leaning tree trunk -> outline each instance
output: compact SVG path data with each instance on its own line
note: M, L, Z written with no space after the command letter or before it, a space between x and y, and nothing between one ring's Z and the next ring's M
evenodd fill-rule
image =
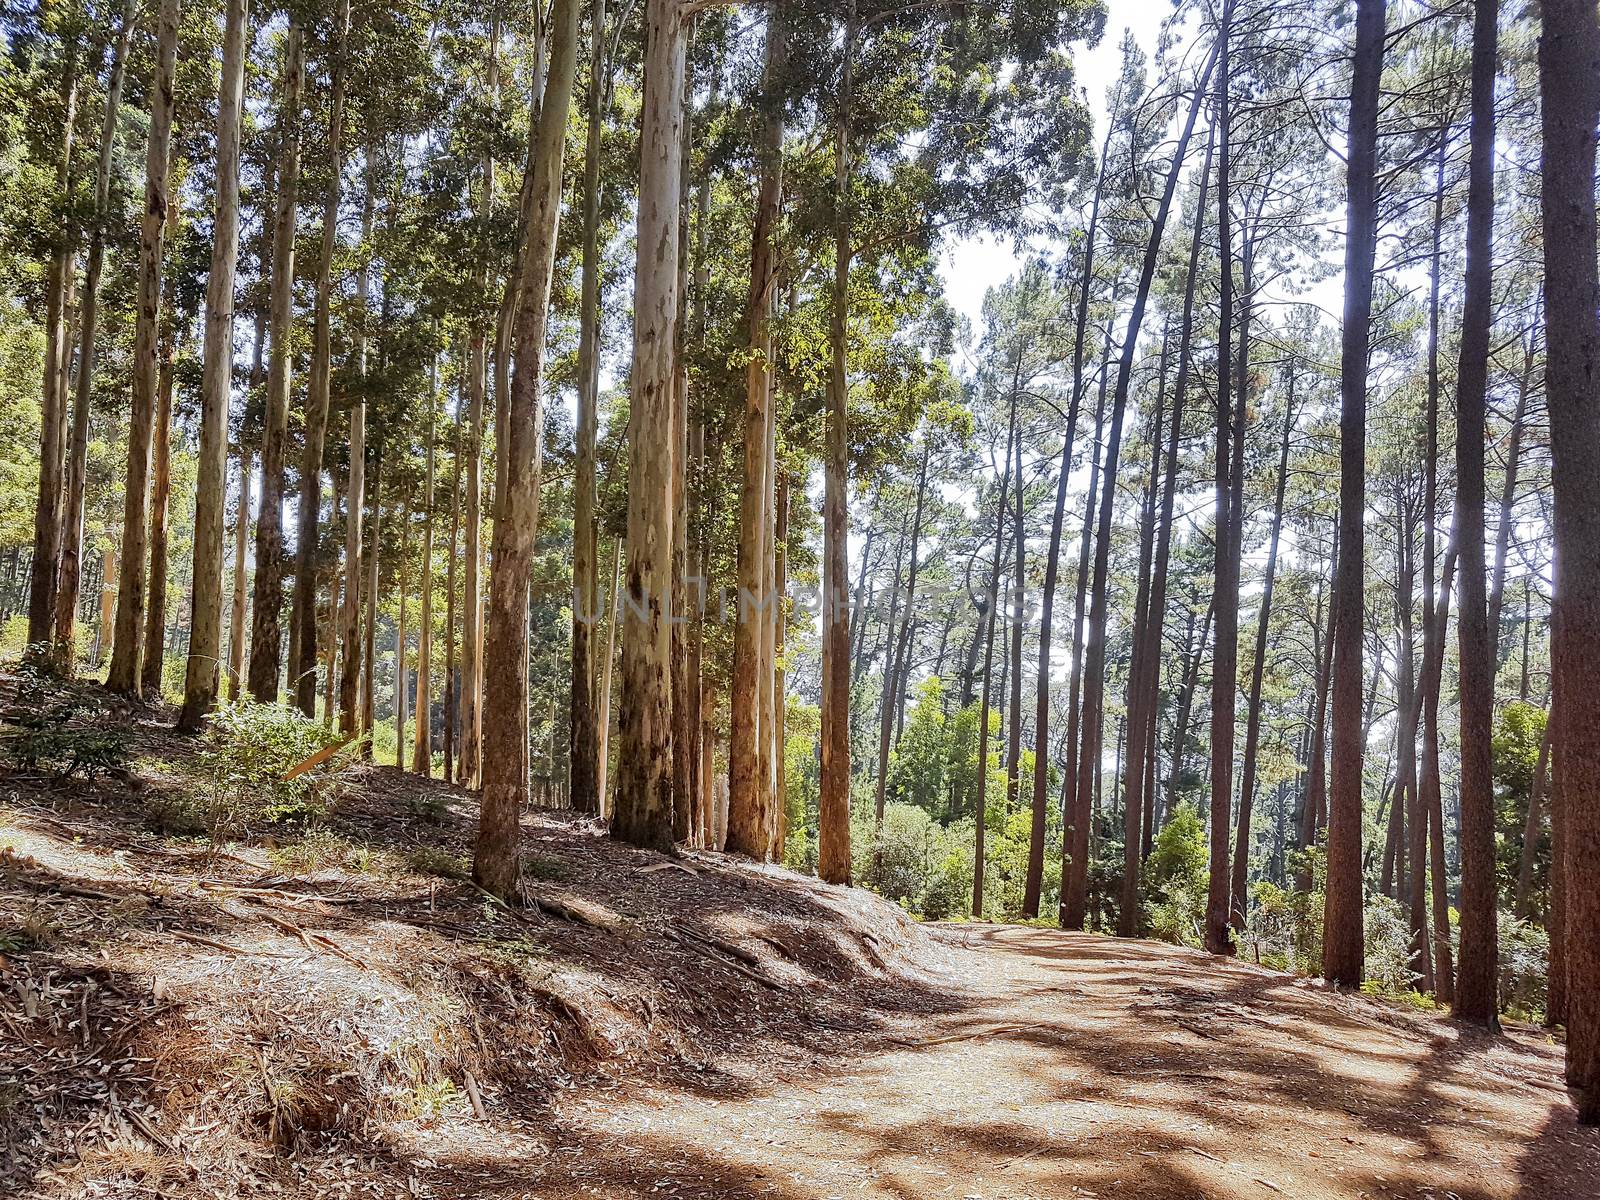
M223 558L229 411L232 397L234 298L239 241L240 145L249 0L228 0L225 11L215 153L216 196L202 357L201 420L197 468L189 656L186 665L184 704L177 723L181 731L196 732L218 698L221 651ZM240 530L248 528L250 455L241 448ZM245 545L236 541L240 584ZM242 641L242 625L233 631L235 646Z
M1122 430L1144 313L1159 260L1161 244L1186 155L1216 56L1213 52L1197 81L1191 104L1171 162L1161 200L1154 217L1121 347L1101 477L1094 567L1090 593L1087 637L1084 646L1083 697L1079 728L1076 810L1085 826L1074 845L1087 867L1086 819L1091 811L1093 778L1101 753L1110 540Z
M333 259L338 246L338 219L342 190L344 117L347 73L345 49L350 25L350 0L340 0L335 20L334 43L330 51L331 90L326 151L329 168L315 286L311 370L304 411L304 434L297 513L296 565L292 617L297 633L298 659L290 664L296 706L309 717L315 714L317 679L316 565L318 556L322 474L329 413L332 370L331 311Z
M64 502L54 617L55 655L60 669L70 674L76 667L76 626L82 583L83 529L100 283L111 212L111 176L114 163L115 138L129 46L135 23L135 0L125 1L108 77L97 170L95 207L80 304L79 353L71 431L65 470Z
M1192 353L1193 309L1215 138L1208 132L1206 155L1201 171L1195 221L1185 282L1171 429L1166 448L1163 487L1149 593L1142 626L1134 630L1136 668L1130 670L1128 711L1143 714L1149 735L1141 751L1150 757L1151 769L1148 788L1142 786L1143 771L1138 771L1139 738L1130 735L1130 760L1136 771L1128 775L1124 788L1130 808L1144 808L1145 844L1153 837L1155 804L1154 765L1156 756L1155 731L1166 592L1176 494L1177 454L1186 402ZM1138 933L1140 922L1140 884L1141 856L1125 844L1123 881L1119 910L1119 936L1132 937Z
M133 377L121 551L123 567L119 581L108 690L140 698L147 574L145 567L148 544L150 462L159 373L158 353L164 244L168 211L169 147L173 113L179 0L162 0L158 21L156 77L152 91L146 162L145 203L140 225Z
M251 643L247 680L249 694L260 703L277 702L280 684L284 557L282 521L288 413L292 370L293 293L300 156L300 109L305 70L303 29L297 22L290 23L283 69L283 97L280 105L281 143L277 166L270 316L270 356L261 453L261 485L255 545Z
M1384 0L1357 0L1354 62L1350 101L1344 308L1341 356L1341 446L1339 556L1333 592L1334 657L1331 681L1332 743L1324 933L1324 978L1337 985L1358 987L1364 976L1364 908L1361 863L1363 746L1361 741L1362 639L1365 541L1364 526L1366 395L1377 215L1377 124L1386 17Z
M1593 735L1600 724L1600 491L1594 485L1594 465L1600 458L1600 413L1594 388L1600 373L1600 281L1596 281L1595 132L1600 120L1600 17L1590 0L1544 0L1540 58L1546 314L1546 393L1551 426L1557 575L1553 665L1558 684L1556 748L1558 785L1555 804L1565 876L1563 922L1552 935L1564 940L1568 1081L1578 1089L1579 1121L1600 1125L1600 890L1594 877L1600 856L1600 744Z
M973 815L975 830L974 880L972 899L972 916L983 916L986 860L988 757L990 698L1000 571L1003 558L1004 524L1013 448L1016 438L1016 411L1014 405L1010 411L1004 466L996 500L993 561L985 594L986 611L983 667L973 799Z
M1492 316L1492 246L1494 191L1495 84L1497 72L1498 0L1475 0L1472 61L1471 150L1467 207L1466 269L1457 393L1457 492L1455 524L1460 562L1459 638L1461 779L1460 786L1460 947L1452 1015L1498 1029L1497 881L1495 788L1492 762L1494 658L1486 595L1485 485L1486 404Z
M505 518L495 523L490 605L486 616L485 681L482 757L483 797L473 870L476 884L504 900L513 899L518 875L518 822L528 794L528 597L538 517L542 378L551 284L560 214L560 193L567 119L575 75L579 5L577 0L554 0L550 21L548 70L535 140L530 219L523 230L515 323L516 369L507 411L507 440L500 450L505 462L505 493L498 505Z
M1050 705L1050 661L1053 648L1052 627L1067 498L1077 427L1085 389L1082 374L1090 297L1092 288L1099 212L1106 181L1112 125L1109 121L1103 142L1084 243L1084 261L1080 275L1075 317L1072 385L1057 476L1057 488L1042 593L1035 715L1035 766L1033 786L1033 802L1036 824L1045 807L1049 757L1044 751L1048 744ZM1041 847L1040 870L1042 879L1042 848L1043 828L1037 835ZM1032 872L1033 843L1030 839L1030 877ZM1069 738L1068 757L1072 754Z

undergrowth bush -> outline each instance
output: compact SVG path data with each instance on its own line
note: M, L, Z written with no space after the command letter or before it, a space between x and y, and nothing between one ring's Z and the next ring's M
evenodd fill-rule
M59 680L47 670L28 662L18 667L16 703L5 715L5 723L0 728L0 751L17 771L44 776L52 783L118 773L126 768L130 744L129 732L109 725L109 713L101 695Z
M320 752L341 745L339 734L285 704L264 705L242 700L218 704L201 747L192 764L196 787L189 799L213 840L247 835L259 825L293 821L312 822L326 815L336 800L355 761L355 744L343 746L312 767L303 766Z
M1194 946L1200 945L1208 881L1208 852L1204 828L1193 807L1186 803L1179 806L1156 837L1143 874L1146 927L1152 936L1175 944Z

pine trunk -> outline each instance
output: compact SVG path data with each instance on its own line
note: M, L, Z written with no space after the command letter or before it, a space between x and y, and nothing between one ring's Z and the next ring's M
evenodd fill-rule
M1486 409L1493 299L1491 266L1494 193L1494 89L1497 72L1498 0L1475 0L1472 62L1471 153L1467 207L1466 265L1457 395L1457 489L1455 522L1460 562L1459 640L1461 781L1460 786L1460 949L1453 1008L1454 1017L1498 1029L1497 883L1495 857L1497 819L1492 755L1494 654L1486 591L1485 483Z
M1600 489L1594 488L1594 464L1600 460L1600 410L1593 387L1600 376L1600 283L1596 283L1595 132L1600 120L1600 17L1590 0L1544 0L1540 60L1543 134L1543 195L1546 308L1546 390L1554 464L1556 578L1553 664L1559 690L1556 743L1558 782L1555 810L1559 823L1565 909L1552 937L1564 940L1568 1082L1578 1089L1579 1121L1600 1124L1600 888L1595 885L1595 863L1600 860L1600 744L1593 735L1600 724Z
M1363 747L1360 726L1365 537L1364 525L1366 396L1376 230L1377 122L1386 12L1383 0L1357 0L1347 168L1347 226L1341 377L1339 554L1332 599L1334 638L1331 684L1332 732L1323 975L1331 983L1355 988L1364 978L1364 908L1361 860Z

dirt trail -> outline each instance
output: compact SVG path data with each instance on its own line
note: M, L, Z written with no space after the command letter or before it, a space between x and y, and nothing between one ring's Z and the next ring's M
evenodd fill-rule
M1591 1200L1600 1195L1600 1133L1577 1128L1560 1083L1559 1049L1530 1029L1492 1040L1430 1015L1402 1013L1363 998L1331 995L1310 982L1161 945L1014 927L950 926L935 932L948 949L959 1010L898 1020L870 1035L840 1030L837 1059L757 1062L648 1088L577 1094L557 1111L557 1144L534 1178L502 1179L509 1193L547 1197L771 1197L788 1200L858 1197L1023 1200L1029 1197L1244 1197Z

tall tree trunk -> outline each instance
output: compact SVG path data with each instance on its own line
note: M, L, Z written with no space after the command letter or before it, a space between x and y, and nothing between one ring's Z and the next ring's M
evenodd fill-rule
M762 87L766 94L759 152L760 159L746 314L748 361L745 368L743 459L737 547L737 597L730 702L728 850L763 858L766 844L758 769L760 640L768 600L762 585L763 514L768 486L767 425L769 418L773 348L772 317L778 265L777 242L781 212L784 112L777 91L786 68L787 42L783 16L774 8L769 15Z
M879 750L875 804L876 820L881 823L884 815L891 733L898 701L903 693L902 671L906 663L919 565L919 548L921 540L931 440L931 431L924 441L920 462L910 545L910 560L906 591L906 614L894 643L894 653L887 659L880 706Z
M249 0L229 0L225 6L215 152L216 197L202 355L201 419L197 468L189 656L186 665L184 700L177 727L184 732L196 732L216 701L219 690L228 426L232 387L235 286L239 243L240 145ZM235 623L230 651L242 645L243 568L246 539L236 538ZM241 446L240 533L248 529L250 454ZM229 673L235 690L242 656Z
M1215 955L1236 953L1228 924L1231 877L1228 860L1234 754L1240 564L1237 531L1242 522L1232 478L1234 405L1244 408L1245 398L1232 395L1233 277L1230 174L1231 158L1230 98L1231 86L1230 39L1234 8L1233 0L1226 0L1218 33L1221 60L1216 101L1220 140L1218 164L1218 234L1221 253L1219 334L1217 352L1215 569L1216 629L1211 686L1210 745L1209 882L1204 924L1204 947Z
M245 633L248 610L248 572L249 530L253 519L251 494L254 471L254 454L241 438L239 461L239 496L234 529L234 562L231 595L228 658L228 695L231 700L238 700L243 690Z
M469 790L481 785L481 759L484 601L482 579L483 559L481 542L483 519L482 451L485 402L489 384L488 329L476 322L471 333L468 387L468 413L465 449L465 545L464 549L460 780ZM478 202L479 235L485 244L477 278L485 296L490 293L491 277L488 242L490 237L494 198L494 157L488 150L483 159ZM491 22L491 42L486 81L491 104L498 108L499 88L498 54L500 30L498 12ZM596 19L597 27L604 24L602 12Z
M854 58L857 29L856 1L847 0L835 135L834 222L834 262L829 333L830 359L825 457L823 605L822 609L823 679L819 816L819 873L826 882L848 884L851 880L849 813L850 761L850 694L847 560L848 282L852 254L848 186L851 167L849 139L854 86Z
M49 261L41 399L40 464L36 505L28 607L28 647L44 648L47 656L55 605L61 536L67 365L70 359L71 324L68 312L76 245L75 222L66 221L68 231L58 242ZM72 195L72 171L76 121L78 50L75 34L63 33L64 55L59 88L62 124L54 190L64 204Z
M97 169L94 217L87 254L79 320L79 354L70 440L65 470L64 503L54 618L55 653L60 669L69 674L75 670L77 617L82 584L83 529L99 295L105 248L111 216L111 176L114 163L115 138L130 40L136 23L134 0L125 0L108 76Z
M166 598L169 570L169 512L171 493L171 462L170 431L173 414L175 324L169 311L163 324L156 394L157 398L153 435L149 526L150 530L148 597L143 638L145 650L141 671L141 692L158 700L162 697L166 634ZM168 287L168 305L172 302L172 289Z
M270 357L261 456L261 491L255 543L255 571L252 602L252 632L247 682L250 695L260 703L274 703L279 697L284 555L282 522L288 413L292 368L293 291L300 160L301 95L305 76L303 28L296 22L290 22L283 68L283 93L279 111L280 133L270 306Z
M998 587L1003 558L1004 524L1013 450L1017 435L1015 406L1011 405L1004 466L996 499L993 561L985 595L987 618L985 622L984 651L973 806L975 834L974 881L971 915L978 918L983 915L985 875L990 694L992 675L996 617L999 612Z
M1600 888L1594 885L1595 863L1600 860L1600 746L1593 737L1600 718L1600 491L1594 487L1593 468L1600 455L1600 411L1593 386L1600 375L1600 290L1596 270L1595 159L1596 128L1600 121L1600 16L1588 0L1544 0L1540 58L1546 314L1546 390L1554 465L1556 577L1553 664L1558 684L1556 748L1558 785L1555 805L1565 881L1563 918L1554 935L1564 939L1568 1082L1579 1089L1579 1121L1600 1125Z
M1366 395L1377 215L1377 124L1386 17L1384 0L1358 0L1349 130L1344 310L1341 355L1340 488L1339 554L1333 593L1334 655L1331 682L1332 765L1329 810L1323 975L1331 984L1358 987L1364 975L1364 909L1361 865L1363 751L1360 724L1365 537L1364 524Z
M599 734L596 724L594 667L591 640L598 617L598 594L595 448L598 434L600 270L599 223L601 134L604 118L606 0L590 0L590 67L587 85L587 126L583 193L578 412L576 434L573 573L574 605L570 691L570 758L572 806L578 812L599 814L597 759Z
M316 272L311 365L304 414L304 434L297 513L295 585L291 618L296 628L298 657L290 663L296 707L309 716L314 715L317 685L317 610L315 581L320 544L319 532L323 462L329 414L332 365L331 319L333 258L338 247L338 217L342 193L344 118L346 90L346 47L350 25L350 0L340 0L334 21L334 42L329 52L331 89L326 149L329 171Z
M156 75L150 98L150 120L147 144L144 211L140 223L133 378L121 552L123 567L119 581L112 657L107 679L107 689L138 699L142 693L141 670L145 619L151 452L158 389L160 317L164 245L170 197L168 191L178 24L178 0L162 0L158 18Z
M443 689L444 716L443 729L443 777L446 783L454 782L456 775L458 696L456 663L457 567L461 518L461 462L463 441L461 423L461 398L458 392L451 474L451 518L447 560L445 642Z
M1295 420L1295 362L1291 357L1288 367L1286 410L1281 441L1273 513L1257 627L1257 633L1247 712L1246 740L1241 775L1240 802L1231 880L1231 922L1237 932L1244 932L1248 904L1247 888L1252 811L1256 782L1261 720L1261 701L1279 544L1283 520L1290 442Z
M1163 330L1156 403L1150 425L1151 462L1140 524L1140 547L1132 655L1128 675L1128 703L1126 707L1127 755L1119 769L1124 799L1124 879L1118 911L1118 935L1134 936L1139 924L1138 885L1145 814L1154 806L1145 787L1147 760L1151 761L1149 737L1152 733L1153 701L1148 706L1142 696L1142 679L1148 673L1147 660L1151 652L1144 633L1151 625L1152 576L1158 489L1160 481L1170 341L1170 321Z
M1077 776L1077 809L1081 819L1090 812L1092 775L1101 753L1110 540L1122 430L1145 308L1154 279L1164 232L1197 118L1204 100L1206 83L1218 58L1214 51L1197 81L1184 126L1175 149L1160 203L1155 213L1121 347L1100 489L1094 570L1091 588L1087 637L1084 647L1083 696ZM1076 836L1083 848L1082 863L1085 882L1088 860L1085 828Z
M684 27L677 0L647 0L641 164L637 219L628 526L628 560L622 653L619 773L613 830L621 839L666 851L672 849L673 787L672 656L672 580L675 374L675 326L678 313L682 106L685 59Z
M1084 513L1076 574L1067 727L1065 743L1065 810L1063 814L1063 850L1058 920L1065 929L1082 929L1086 918L1089 842L1089 813L1080 807L1079 758L1081 711L1080 701L1083 677L1083 632L1089 575L1090 549L1100 483L1100 452L1109 384L1112 347L1109 321L1101 331L1104 345L1091 446L1089 487L1084 502ZM1113 288L1113 307L1118 298Z
M1467 210L1467 259L1457 391L1457 468L1456 527L1460 560L1459 651L1460 672L1461 826L1460 952L1453 1009L1454 1017L1498 1028L1497 880L1495 861L1496 818L1492 754L1494 654L1487 612L1485 534L1485 457L1487 380L1492 317L1491 268L1494 194L1494 89L1497 72L1498 0L1475 0L1472 56L1471 153Z
M1035 765L1033 785L1034 825L1030 835L1029 882L1035 880L1035 857L1042 886L1044 823L1049 756L1045 751L1049 741L1050 667L1053 644L1053 614L1072 460L1085 385L1083 371L1090 293L1092 289L1099 211L1105 187L1113 122L1109 121L1101 147L1097 176L1085 235L1084 260L1079 280L1075 314L1071 390L1060 461L1057 468L1057 487L1043 584L1035 712ZM1072 740L1069 732L1067 758L1072 758ZM1072 656L1075 665L1078 653L1075 643ZM1037 917L1037 899L1033 911Z
M412 771L431 778L432 755L431 678L433 621L435 488L436 449L436 417L438 405L438 353L436 349L433 358L428 395L428 415L423 504L424 524L421 568L414 734L412 750Z
M347 738L355 736L361 728L361 690L363 662L362 603L364 520L367 498L365 466L367 407L364 388L367 372L367 327L371 269L370 252L374 224L377 163L377 138L369 134L365 156L360 256L356 279L356 304L351 353L357 383L349 417L349 477L347 486L344 596L340 622L343 653L339 685L340 732Z
M576 70L579 0L552 0L548 70L536 132L531 215L523 231L516 311L516 372L507 412L507 439L500 452L505 460L505 494L495 526L490 604L486 619L484 712L482 754L483 795L473 872L475 883L506 901L513 900L518 872L518 822L527 798L529 756L527 714L528 596L537 523L540 479L541 392L549 301L560 214L560 193L567 121Z
M1126 789L1131 806L1145 808L1143 841L1147 846L1153 836L1155 800L1156 717L1162 640L1176 492L1178 447L1181 438L1192 356L1193 311L1214 146L1214 134L1208 130L1206 153L1200 176L1198 201L1185 283L1171 429L1166 448L1163 488L1149 595L1142 623L1134 631L1137 665L1129 674L1129 711L1143 713L1150 733L1144 749L1150 761L1149 788L1141 796L1138 782L1130 778ZM1136 936L1139 926L1140 858L1125 848L1124 873L1119 914L1119 936ZM1134 743L1129 759L1137 763L1139 747Z
M395 662L394 705L396 740L395 767L405 770L408 746L406 740L406 722L408 679L405 667L410 535L412 522L411 493L408 486L400 510L401 529L399 555L396 573L397 595L397 613L395 643Z

